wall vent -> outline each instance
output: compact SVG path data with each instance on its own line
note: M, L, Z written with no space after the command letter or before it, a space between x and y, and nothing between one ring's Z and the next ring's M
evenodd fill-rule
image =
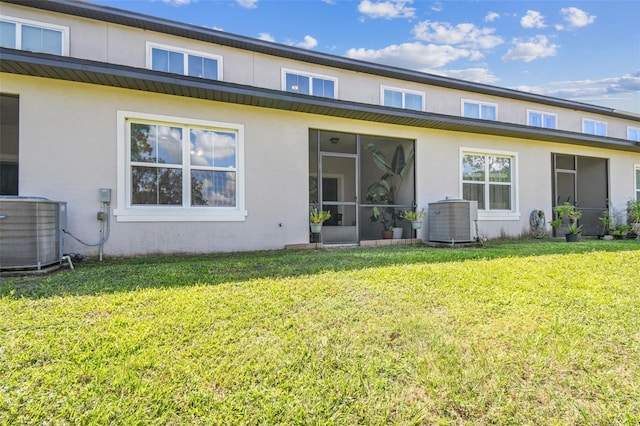
M476 240L476 236L475 227L478 216L477 201L471 201L456 199L448 199L428 204L428 235L429 241L438 242L454 243L463 242L471 242Z
M62 230L66 225L66 203L47 200L46 198L32 197L5 197L0 197L0 270L38 269L61 261L63 256L62 241Z

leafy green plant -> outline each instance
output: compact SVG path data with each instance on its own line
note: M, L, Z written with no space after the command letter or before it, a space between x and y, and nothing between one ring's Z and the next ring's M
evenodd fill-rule
M640 199L636 200L630 200L627 210L629 221L633 223L633 227L632 229L637 235L640 240Z
M378 149L373 143L369 143L365 148L372 156L374 162L378 168L384 172L378 180L369 186L366 197L367 202L371 204L384 205L394 205L396 201L396 196L399 192L403 182L403 180L413 163L414 155L414 151L412 147L406 157L404 148L400 143L396 148L391 162L389 162L383 152ZM388 230L395 226L396 220L396 213L394 207L384 207L374 206L372 210L371 220L375 222L379 220L382 224L384 230Z
M405 219L411 222L415 222L425 220L423 219L427 216L423 208L421 211L417 211L409 210L404 212L403 215Z
M328 211L321 211L316 208L314 208L310 213L309 219L312 224L321 224L327 220L331 218L331 213Z
M605 209L607 210L603 210L601 216L600 215L599 220L603 225L603 235L611 234L612 230L613 220L611 213L609 209Z
M577 225L577 223L573 222L575 223L572 223L568 226L567 231L568 234L579 234L582 230L583 226L581 225Z
M551 222L552 226L556 223L556 227L561 225L564 221L568 219L569 225L573 230L577 229L577 221L581 218L582 214L581 210L577 210L575 206L568 202L566 202L563 204L555 207L553 210L558 216L559 222L555 220ZM575 232L568 232L571 233L577 233Z

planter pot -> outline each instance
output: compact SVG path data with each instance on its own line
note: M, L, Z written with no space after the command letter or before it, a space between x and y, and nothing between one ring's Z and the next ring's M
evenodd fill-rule
M320 233L322 228L322 224L316 224L312 223L310 224L311 232L314 233Z
M401 239L403 235L403 228L399 227L394 227L393 230L393 239Z
M382 238L385 239L392 239L393 237L393 231L391 230L386 230L382 231Z
M579 235L577 234L566 234L565 237L566 241L569 242L577 242L579 238Z
M412 221L411 224L412 224L412 228L413 230L417 230L421 229L422 225L422 221Z

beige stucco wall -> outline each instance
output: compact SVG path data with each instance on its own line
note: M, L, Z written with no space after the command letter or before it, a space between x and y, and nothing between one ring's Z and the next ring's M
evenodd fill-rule
M0 92L20 95L20 195L45 197L68 203L68 229L85 242L98 241L100 224L95 217L101 206L98 199L98 188L111 188L113 192L112 210L117 209L117 111L122 110L244 125L245 206L248 213L245 222L119 222L113 216L110 239L105 246L105 255L115 255L162 252L201 252L283 248L286 244L308 242L308 140L309 128L416 140L416 185L417 203L420 208L446 197L460 197L459 169L460 147L513 152L518 156L518 172L519 220L479 221L479 231L485 237L517 236L527 232L530 211L538 208L551 218L551 152L605 158L610 160L610 193L613 206L623 206L634 194L634 164L640 164L640 154L490 136L440 131L287 112L83 84L5 74L1 74ZM95 254L98 248L87 249L65 236L65 251ZM419 235L424 238L427 232L424 228Z

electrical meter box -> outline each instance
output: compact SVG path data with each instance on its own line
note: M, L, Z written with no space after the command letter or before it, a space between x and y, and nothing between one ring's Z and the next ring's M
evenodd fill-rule
M110 203L111 201L111 189L109 188L100 188L99 191L99 196L100 202L105 203Z

